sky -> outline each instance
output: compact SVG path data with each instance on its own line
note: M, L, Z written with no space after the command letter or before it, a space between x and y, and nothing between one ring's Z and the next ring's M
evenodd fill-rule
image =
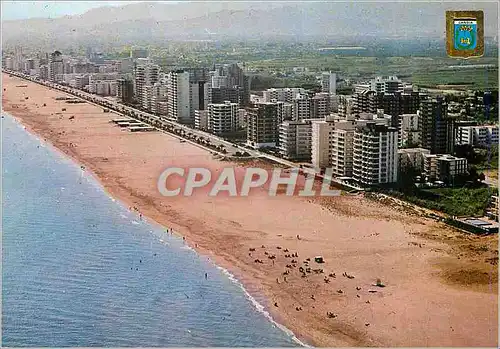
M81 14L93 8L105 6L120 6L140 1L56 1L7 1L1 0L2 20L11 20L33 18L43 17L44 18L51 18L60 17L66 15L76 15Z

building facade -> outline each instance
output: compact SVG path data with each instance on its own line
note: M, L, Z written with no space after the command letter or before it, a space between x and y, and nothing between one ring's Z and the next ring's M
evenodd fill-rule
M363 125L358 125L354 133L353 148L353 176L355 180L364 185L376 185L389 183L393 183L397 181L398 159L398 144L397 129L393 127L379 124L375 122L368 122Z
M247 144L253 148L272 147L276 147L278 140L278 118L277 103L261 102L254 105L254 107L247 108L247 116L248 120L247 131Z

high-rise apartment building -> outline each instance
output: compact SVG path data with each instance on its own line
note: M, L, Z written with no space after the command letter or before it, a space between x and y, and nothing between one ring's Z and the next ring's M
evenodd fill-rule
M63 74L64 73L64 69L63 60L61 52L57 51L54 51L50 56L48 66L48 77L49 81L58 81L58 76Z
M354 120L337 120L334 124L330 137L330 167L331 165L333 175L339 177L351 177L353 173L353 146L354 134L356 123Z
M117 82L117 97L120 102L125 104L129 104L133 102L134 95L133 86L133 82L132 80L124 79L118 79Z
M310 119L311 117L311 101L308 95L306 94L298 94L292 101L292 109L293 113L292 120L297 121L305 119Z
M321 76L321 91L325 93L328 93L332 95L336 95L336 73L327 72L323 72Z
M310 100L310 114L311 118L324 118L330 114L330 93L316 93Z
M330 167L331 163L331 139L334 129L334 123L329 121L321 120L313 120L311 128L312 128L311 135L311 162L314 168L319 169L323 168Z
M211 104L210 97L210 84L203 80L196 81L190 81L190 113L193 118L194 116L195 110L205 110L210 102Z
M419 122L421 141L421 147L431 150L431 154L453 154L456 135L455 124L455 118L447 114L447 103L443 97L438 97L434 99L426 99L420 102L420 108L421 106Z
M147 62L143 64L137 64L135 68L135 92L137 101L141 107L145 104L144 97L148 95L145 94L145 86L153 86L157 81L158 83L160 67L154 64Z
M311 148L312 126L311 120L301 120L299 121L285 121L279 125L279 140L278 145L281 156L287 159L298 161L311 161Z
M247 117L248 121L247 130L247 144L252 147L256 148L269 147L275 147L278 141L278 119L277 104L268 102L261 102L254 104L254 106L247 109Z
M213 133L217 135L222 135L234 132L239 129L238 108L238 103L232 103L229 101L225 101L225 103L212 104L208 104L208 129Z
M293 99L299 94L304 94L306 93L305 89L301 88L270 88L263 92L263 102L271 102L276 101L283 102L292 103Z
M168 87L167 91L168 111L168 118L184 124L194 124L194 115L191 114L190 75L189 77L189 72L179 70L177 71L173 71L168 74Z
M420 111L417 111L417 113L411 114L404 114L400 115L399 120L400 125L398 129L399 129L399 147L414 147L419 146L421 141L420 138L421 137L420 132L419 122L420 118Z
M353 145L353 176L356 181L365 185L375 185L387 183L393 183L397 181L398 164L398 140L396 128L380 124L374 121L369 121L356 127L354 134Z

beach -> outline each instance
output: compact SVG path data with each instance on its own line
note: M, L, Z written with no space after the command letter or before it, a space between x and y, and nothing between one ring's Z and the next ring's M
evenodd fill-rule
M67 94L3 74L3 109L15 117L33 132L79 163L99 180L107 191L130 208L184 236L187 244L220 266L227 269L241 281L250 294L264 296L266 308L276 320L291 330L304 342L318 346L497 346L498 332L498 244L496 236L478 237L464 234L438 223L359 196L345 196L326 198L303 198L280 195L270 198L265 190L254 190L248 197L208 196L207 189L200 190L190 197L162 197L156 185L161 172L171 166L186 168L203 167L217 173L228 167L238 166L240 173L244 170L243 165L218 160L205 150L161 132L129 132L109 122L120 116L88 103L70 104L56 98ZM315 263L314 256L323 256L325 263ZM311 268L310 272L301 273L298 268ZM375 286L379 278L385 287Z

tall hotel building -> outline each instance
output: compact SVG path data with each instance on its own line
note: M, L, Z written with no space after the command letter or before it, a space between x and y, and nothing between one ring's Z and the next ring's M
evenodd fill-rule
M374 121L368 121L357 126L354 133L353 146L353 176L356 181L365 185L375 185L387 183L393 183L397 181L398 163L398 142L397 129L393 127L381 124Z
M447 113L447 104L443 97L438 97L434 99L428 99L421 101L420 105L421 105L420 115L418 124L420 129L421 147L430 150L432 154L451 154L453 153L456 136L455 121L455 117Z
M168 81L167 97L168 107L168 118L177 122L185 124L194 124L194 112L192 116L191 112L190 78L189 72L180 70L170 72L167 77Z
M152 86L158 81L159 77L159 66L148 62L144 64L138 65L135 68L135 91L137 102L142 106L148 103L144 100L146 88L146 86Z
M321 76L321 91L332 95L336 95L336 75L335 73L327 72L323 72Z

